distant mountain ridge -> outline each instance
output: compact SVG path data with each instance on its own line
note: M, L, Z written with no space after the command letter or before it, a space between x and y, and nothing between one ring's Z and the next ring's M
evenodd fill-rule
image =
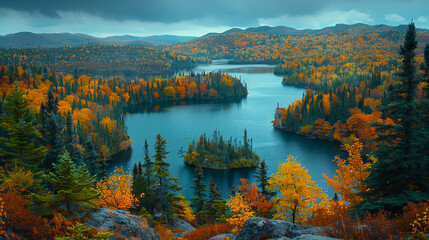
M243 32L260 33L272 34L285 35L305 35L318 34L337 33L341 32L359 34L364 33L377 32L394 31L399 32L404 34L406 32L408 25L391 26L385 25L369 25L361 23L347 25L349 24L336 24L335 26L318 29L307 29L299 30L294 28L282 26L278 26L272 27L268 26L252 27L244 29L237 28L233 28L228 30L222 33L230 33Z
M199 38L192 36L159 35L144 37L139 37L130 35L114 36L104 38L100 38L84 34L58 33L42 33L20 32L17 33L0 36L0 48L20 48L51 47L80 46L90 44L143 44L158 45L182 43ZM321 34L338 33L342 32L346 33L361 34L375 32L379 32L396 31L404 34L407 29L407 25L392 26L382 25L370 25L360 23L351 25L343 24L338 24L334 26L320 29L307 29L299 30L294 28L282 26L271 27L269 26L251 27L246 29L234 28L228 30L222 33L209 33L201 37L223 34L244 32L285 35L296 35L300 36L304 35ZM429 36L428 30L419 29L418 31L423 32Z
M90 44L146 44L157 45L186 42L193 39L196 37L188 36L162 35L158 36L140 37L128 35L105 37L107 38L100 38L84 34L58 33L42 33L20 32L18 33L10 34L2 36L0 34L0 48L26 48L49 47L79 46Z

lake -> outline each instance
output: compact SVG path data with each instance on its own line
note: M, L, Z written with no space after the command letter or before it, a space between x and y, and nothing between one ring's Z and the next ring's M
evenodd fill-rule
M271 122L274 117L275 109L278 103L282 106L286 106L295 100L301 98L305 89L285 86L281 84L282 78L273 74L274 67L267 65L228 65L223 62L216 62L208 65L200 65L192 71L199 72L222 71L239 78L247 84L249 94L247 98L237 102L217 104L201 104L164 107L159 110L128 114L125 120L128 129L128 133L133 141L131 152L120 154L113 160L109 170L122 165L126 171L131 171L134 164L139 161L143 161L143 150L145 138L150 146L150 156L154 154L154 145L156 136L159 132L167 142L167 149L169 153L166 160L170 165L170 176L179 178L179 183L183 188L180 192L189 199L193 196L193 189L194 167L186 165L178 153L182 147L185 151L192 140L198 141L201 134L205 133L211 139L214 129L220 131L224 139L235 138L242 141L244 129L247 129L248 137L253 139L253 146L260 158L266 160L269 174L276 172L279 164L285 162L287 155L293 155L309 172L313 179L322 187L327 187L326 181L322 174L323 172L332 177L336 168L333 160L335 155L342 154L337 144L309 138L291 133L281 131L273 128ZM255 182L253 175L255 169L244 169L225 171L204 169L204 179L207 185L212 177L222 192L222 196L226 199L231 192L232 186L238 186L240 178L248 178L251 183Z

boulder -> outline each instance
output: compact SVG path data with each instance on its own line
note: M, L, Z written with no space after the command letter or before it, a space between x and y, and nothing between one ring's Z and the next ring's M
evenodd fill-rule
M154 229L149 227L145 221L138 216L130 214L129 212L121 210L114 210L102 208L97 210L90 212L86 218L85 217L85 222L88 227L95 228L100 231L108 231L115 234L116 237L121 238L130 239L153 240L159 240L159 235ZM115 237L111 238L115 240Z
M259 217L253 217L246 221L245 224L240 232L237 236L236 240L254 240L276 238L285 237L289 237L292 235L291 230L299 230L302 228L295 224L284 221L272 220Z
M268 239L269 240L339 240L335 238L324 237L326 236L315 235L305 234L307 235L302 235L294 238L280 237L282 238Z
M179 218L175 218L171 220L170 227L172 231L180 229L184 231L185 232L190 232L196 230L196 228L189 223Z
M317 235L317 229L314 227L303 227L289 222L278 220L267 219L258 217L253 217L246 221L242 229L238 235L237 234L236 240L254 240L265 239L286 240L290 239L303 240L307 239L310 240L314 240L318 239L322 240L326 239L331 239L333 238L328 238Z
M235 240L236 238L236 236L232 234L221 234L217 235L209 239L210 240Z
M293 240L339 240L336 238L332 238L318 235L314 235L306 234L307 235L303 235L293 238L291 239Z

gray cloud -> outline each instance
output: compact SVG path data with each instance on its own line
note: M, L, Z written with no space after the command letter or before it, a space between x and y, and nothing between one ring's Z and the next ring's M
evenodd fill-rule
M0 15L0 19L13 23L17 22L15 31L55 31L55 29L63 29L68 31L81 32L85 27L83 23L92 27L94 32L108 29L107 23L115 27L111 32L117 32L121 29L126 32L137 32L132 30L137 28L143 31L148 28L156 30L157 27L170 32L175 31L174 26L185 29L187 24L196 27L211 29L233 27L242 27L257 26L262 24L281 25L302 28L317 28L338 23L347 23L364 22L374 24L405 24L413 18L426 20L421 22L422 26L428 28L429 6L426 0L274 0L0 0L0 10L7 15ZM406 22L390 22L384 16L402 16ZM11 29L14 25L5 27ZM86 29L85 33L92 33ZM6 31L0 29L0 33ZM172 26L170 31L168 25ZM8 20L4 18L10 16ZM11 19L14 15L16 19ZM145 29L141 25L147 26Z
M215 1L211 0L71 0L0 0L0 7L20 11L31 13L37 13L52 18L60 18L59 12L80 12L95 15L107 19L113 19L119 21L132 20L136 20L144 22L157 22L168 23L199 19L216 19L216 23L221 24L238 25L236 26L256 24L258 18L271 18L283 15L304 15L314 14L330 8L337 10L364 10L368 11L393 8L403 11L416 6L421 6L414 11L424 8L428 11L427 0L413 0L409 1L395 0L385 0L381 1L365 0L358 1L344 0L264 0L219 0Z

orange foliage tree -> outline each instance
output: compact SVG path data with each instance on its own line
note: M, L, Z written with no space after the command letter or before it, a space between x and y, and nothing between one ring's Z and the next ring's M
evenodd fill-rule
M226 221L234 227L232 230L233 233L238 233L244 225L245 222L249 219L254 216L254 213L249 205L246 204L241 194L239 193L238 193L234 196L230 196L230 197L227 201L227 205L230 209L231 211L234 215L231 217L226 219Z
M271 201L267 200L265 196L262 193L258 192L258 190L256 184L250 185L248 179L243 178L239 180L241 181L241 184L242 185L238 186L239 191L243 198L244 204L247 204L255 214L255 216L266 217L268 217L268 215L270 211L274 206L275 205L275 201Z
M116 168L112 174L108 177L102 181L97 182L97 190L101 192L101 194L97 201L95 201L95 205L101 207L112 209L129 210L133 205L136 200L133 195L131 191L132 181L132 174L124 172L121 166L120 170Z
M347 151L349 156L347 160L342 159L338 156L335 157L334 161L336 161L338 169L336 171L337 175L335 175L333 179L329 178L326 174L323 174L330 186L332 186L334 191L343 196L343 200L353 205L358 203L364 200L357 194L365 190L365 185L364 187L363 181L368 177L370 173L369 169L372 162L364 163L361 156L361 153L363 145L356 137L352 137L353 144L344 144L345 148Z

